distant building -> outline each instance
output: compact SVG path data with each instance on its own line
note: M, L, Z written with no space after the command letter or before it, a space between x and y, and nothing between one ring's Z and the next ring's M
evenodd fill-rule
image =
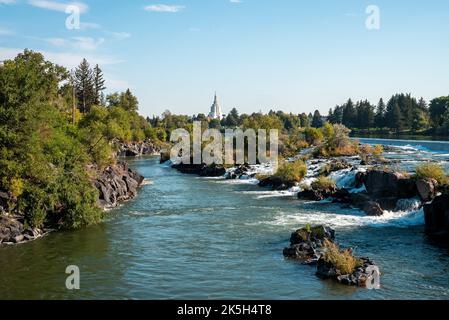
M221 107L218 102L217 96L215 93L214 101L211 107L211 110L209 114L209 118L212 119L222 120L224 117Z

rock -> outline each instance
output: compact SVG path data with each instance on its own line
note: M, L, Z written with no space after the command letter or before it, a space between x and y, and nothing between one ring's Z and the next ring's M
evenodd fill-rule
M295 184L297 183L289 181L285 181L278 177L274 176L270 176L260 180L258 185L261 187L268 187L274 190L282 191L283 190L287 190L297 185Z
M413 178L398 172L394 172L386 170L373 169L367 172L362 178L368 193L370 196L378 198L386 197L407 198L414 198L417 194L417 188Z
M160 162L161 164L166 162L170 160L171 158L170 152L164 151L166 152L161 152L160 155Z
M321 226L315 226L313 227L308 227L300 229L292 233L290 240L290 247L284 249L283 253L285 257L297 260L305 264L315 263L320 256L319 250L323 245L325 239L333 241L335 237L335 231L329 227Z
M363 206L362 210L369 216L380 216L384 213L379 203L374 201L367 201Z
M122 157L136 157L144 155L155 155L160 152L160 148L152 143L150 140L148 140L141 142L124 143L116 140L114 144L118 147L117 156Z
M432 200L436 197L437 193L437 189L438 183L435 179L417 179L416 184L419 195L423 201L427 202Z
M449 243L449 194L445 194L435 198L432 203L425 204L424 207L425 218L426 232L430 235L434 237L438 240L442 240Z
M207 166L200 172L200 176L207 177L220 177L225 175L226 174L226 170L223 165L219 165L213 164L214 165Z
M24 235L18 235L12 238L12 239L14 243L19 243L25 240L23 239L25 238Z
M346 204L351 203L351 194L348 190L343 188L338 190L333 194L332 193L333 202L336 203Z
M298 198L302 200L315 201L321 201L327 198L324 194L317 190L309 189L310 190L305 190L298 193Z
M121 162L113 166L110 166L100 173L98 178L92 182L99 192L98 205L104 208L112 208L117 206L121 202L129 200L133 198L137 195L137 191L144 181L144 177L129 168L127 163Z

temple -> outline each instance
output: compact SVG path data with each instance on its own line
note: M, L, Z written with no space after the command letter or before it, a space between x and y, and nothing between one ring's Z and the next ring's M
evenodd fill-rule
M211 105L211 110L208 118L221 120L224 116L220 105L219 105L216 93L215 94L214 101L212 107Z

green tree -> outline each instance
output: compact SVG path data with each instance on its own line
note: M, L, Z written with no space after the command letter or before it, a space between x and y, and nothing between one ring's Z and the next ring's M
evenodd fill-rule
M98 64L97 64L93 70L94 84L95 104L97 105L101 105L103 98L102 100L103 91L106 89L105 84L103 73Z
M83 59L79 66L75 69L75 83L77 96L79 104L79 108L83 114L89 111L91 106L95 103L96 98L95 95L95 91L94 76L89 64L87 60Z

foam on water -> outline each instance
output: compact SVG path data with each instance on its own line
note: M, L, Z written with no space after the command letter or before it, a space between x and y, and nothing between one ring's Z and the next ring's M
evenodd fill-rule
M411 226L418 226L424 224L424 215L423 210L412 211L408 212L397 212L385 211L383 215L378 217L368 216L359 210L353 209L345 209L345 212L337 212L333 213L321 211L318 209L316 212L310 213L286 214L282 213L274 218L274 220L262 222L266 224L278 226L290 226L295 227L308 224L321 224L325 223L334 228L361 227L361 226L382 227L387 227L391 226L403 228Z

